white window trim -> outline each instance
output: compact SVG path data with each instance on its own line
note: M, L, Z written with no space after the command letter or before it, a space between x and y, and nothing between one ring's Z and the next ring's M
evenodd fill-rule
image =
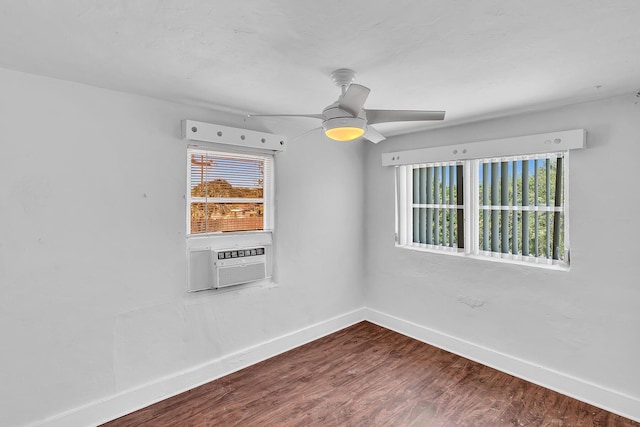
M274 193L274 172L275 156L271 153L248 153L243 151L233 150L222 148L207 148L190 144L187 148L186 167L188 172L191 166L189 152L192 150L215 154L226 155L248 158L268 158L269 167L265 168L265 174L269 174L264 179L269 185L264 186L263 191L263 198L257 199L248 198L244 199L236 198L207 198L191 197L187 196L186 222L187 238L190 239L198 237L214 236L225 235L230 233L235 234L243 233L248 234L273 233L274 221L275 200ZM234 203L264 203L264 230L252 231L214 232L192 234L189 232L191 224L190 207L191 202L203 202L223 203L227 202ZM187 172L187 195L191 193L191 174Z
M382 162L384 166L396 166L395 213L396 247L419 251L465 257L480 260L546 268L555 270L568 271L570 267L569 212L569 150L586 148L586 131L581 129L567 131L440 147L435 147L382 154ZM559 261L545 258L481 251L479 247L479 217L482 206L478 203L479 197L479 165L488 159L499 160L504 157L513 157L539 154L543 155L554 152L565 152L563 166L563 183L565 191L562 209L564 213L564 240L566 261ZM413 211L410 199L413 184L412 165L457 161L463 160L464 174L464 218L465 224L464 249L453 248L413 243ZM523 210L544 211L555 211L556 208L532 207ZM485 155L477 157L480 153Z

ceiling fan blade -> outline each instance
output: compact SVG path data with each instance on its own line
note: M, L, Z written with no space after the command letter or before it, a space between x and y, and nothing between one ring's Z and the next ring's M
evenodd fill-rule
M294 117L311 118L324 120L324 119L323 115L319 114L264 114L266 115L258 114L250 114L246 117L253 118L263 118L286 117Z
M316 127L302 133L293 137L293 140L296 141L314 132L323 130L322 129L321 125L320 127Z
M433 111L411 110L365 110L367 117L367 122L370 124L390 122L411 121L422 121L443 120L445 115L445 111Z
M363 136L363 138L364 138L376 144L386 138L375 129L371 126L367 126L366 130Z
M343 96L339 99L338 107L343 110L349 113L354 117L358 117L370 92L370 89L364 86L356 84L350 84Z

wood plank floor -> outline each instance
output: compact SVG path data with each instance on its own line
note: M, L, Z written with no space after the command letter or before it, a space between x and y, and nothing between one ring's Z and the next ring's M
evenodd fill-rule
M636 426L640 424L511 376L367 322L362 322L318 340L105 424L109 427L138 426L410 426Z

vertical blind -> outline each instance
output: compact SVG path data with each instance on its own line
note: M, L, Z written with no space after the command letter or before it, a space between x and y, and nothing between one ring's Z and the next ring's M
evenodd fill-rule
M462 164L454 162L435 165L419 165L413 167L413 198L412 202L413 218L413 243L454 248L464 248L464 199L463 195L464 169Z
M401 246L440 251L544 265L568 266L568 239L565 235L568 224L566 216L566 186L565 180L568 152L550 153L400 166L397 175L398 211L397 242Z
M479 247L480 251L560 260L564 260L564 216L563 153L553 153L542 156L521 156L514 158L480 160L479 173Z
M188 234L261 230L270 229L271 209L270 201L272 156L234 154L189 148L188 153L189 170L188 183L189 212Z

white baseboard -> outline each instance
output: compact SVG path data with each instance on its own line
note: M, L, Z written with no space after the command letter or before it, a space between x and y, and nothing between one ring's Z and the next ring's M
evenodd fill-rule
M364 318L370 322L442 349L544 387L630 419L640 422L640 399L592 383L491 349L446 334L369 308L365 308Z
M364 320L364 309L358 309L353 311L281 336L184 371L179 372L135 388L123 391L111 396L62 413L33 424L40 427L64 427L97 425L119 417L229 374L347 327Z
M640 399L553 370L446 334L369 308L362 308L318 323L195 367L116 394L40 421L32 426L47 427L62 427L98 425L229 374L312 341L359 322L365 320L509 374L636 421L640 421Z

